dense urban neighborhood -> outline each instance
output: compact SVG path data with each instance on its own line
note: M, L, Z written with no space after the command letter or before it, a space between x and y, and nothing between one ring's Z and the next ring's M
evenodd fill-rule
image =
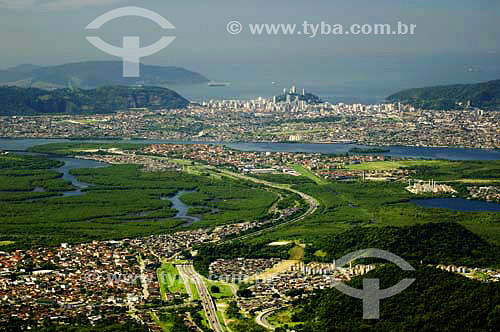
M236 225L210 229L178 232L173 234L115 241L103 241L74 245L63 243L57 248L42 248L0 253L0 323L5 324L18 320L25 326L34 329L48 321L59 324L69 324L77 322L95 325L103 321L123 322L134 319L148 331L161 331L155 316L166 306L188 307L201 301L209 318L213 299L217 303L213 324L219 326L221 331L226 331L226 321L218 311L224 312L224 302L235 300L242 312L253 315L286 306L298 298L305 297L316 289L331 288L336 282L345 281L373 270L376 266L359 264L338 268L335 263L304 263L299 259L283 260L275 258L265 259L220 259L211 263L209 279L199 275L190 278L184 271L189 268L196 273L182 255L200 244L222 241L231 235L238 234L249 225ZM436 268L484 281L500 282L500 270L438 265ZM188 314L184 314L185 324L197 327ZM237 291L243 282L251 283L246 292ZM209 295L205 298L197 294L211 285ZM227 287L226 293L221 299L218 295L223 287ZM171 270L161 270L165 264L173 266ZM270 244L280 246L288 243Z
M35 138L105 138L156 139L215 142L291 142L330 143L356 143L370 145L393 145L447 147L463 147L489 149L499 148L500 133L497 125L500 121L499 112L468 108L450 111L430 110L419 110L407 105L392 103L368 105L354 104L309 103L295 95L296 100L276 101L262 98L250 101L240 100L214 100L192 105L185 109L169 110L146 110L120 111L114 114L98 115L53 115L0 117L0 137Z

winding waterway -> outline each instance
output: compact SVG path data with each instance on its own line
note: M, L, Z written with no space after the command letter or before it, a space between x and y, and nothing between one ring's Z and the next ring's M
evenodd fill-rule
M189 224L200 221L200 218L188 215L188 212L191 207L182 202L180 198L183 194L189 193L196 192L192 190L182 190L178 192L173 196L163 196L159 198L162 200L167 200L171 202L173 208L177 210L177 215L173 218L179 219L187 220L187 224Z
M85 192L81 190L87 188L92 185L91 184L80 181L73 175L69 172L73 169L88 168L100 168L110 166L109 164L93 160L72 158L70 157L57 157L46 154L37 153L29 152L16 152L16 154L31 155L35 155L47 157L53 160L56 160L64 163L63 166L50 169L63 174L62 178L67 181L71 182L71 184L77 189L63 192L63 196L80 196L85 194ZM32 192L42 192L46 191L45 188L40 187L36 187Z
M85 191L81 190L87 188L92 185L78 180L76 176L73 175L69 172L73 169L90 168L100 168L110 166L109 164L93 160L68 157L56 157L52 155L30 152L15 152L15 154L44 156L64 163L64 165L60 167L50 169L63 174L62 178L65 180L70 182L77 189L75 190L62 192L64 197L77 196L85 195ZM194 190L182 190L177 192L174 196L161 196L160 200L169 200L172 204L172 208L176 209L177 213L174 219L186 220L186 226L201 220L199 217L191 216L187 213L191 207L182 202L180 198L183 194L194 192ZM147 222L159 220L160 219L131 219L130 222ZM46 192L45 188L41 187L35 187L33 192ZM132 214L129 216L145 216L151 211L145 211L138 214ZM26 201L34 201L39 199L30 199Z
M90 184L80 181L73 175L69 172L73 169L84 168L100 168L109 166L109 164L92 160L71 158L69 157L60 157L56 158L50 158L52 159L64 162L64 165L58 168L52 169L58 172L63 173L63 179L71 182L73 186L77 188L76 190L72 191L67 191L63 193L63 196L79 196L85 193L82 189L89 188Z
M432 158L452 160L500 160L500 150L489 150L453 148L412 147L390 146L390 152L385 154L399 157ZM319 153L346 153L354 147L367 147L362 145L348 144L319 144L297 143L210 143L214 144L224 144L231 148L247 151L296 152ZM163 143L192 144L201 142L183 142L163 140L102 140L80 141L64 139L0 139L0 150L17 151L24 154L37 154L24 151L31 147L43 144L65 142L83 142L110 143L114 142L127 143L159 144ZM47 155L49 158L64 162L64 166L52 169L63 174L63 179L71 182L76 190L63 192L63 196L77 196L85 193L82 189L88 188L90 184L80 181L74 176L70 174L70 170L78 168L96 168L109 166L108 164L97 161L67 157L59 157ZM500 211L500 204L454 198L435 198L437 199L411 200L417 205L430 208L445 208L460 211ZM178 212L175 218L187 220L188 224L200 221L200 218L188 215L189 207L180 200L181 195L192 191L181 191L170 197L164 197L160 199L172 201L173 206ZM35 188L35 191L43 191L43 188Z

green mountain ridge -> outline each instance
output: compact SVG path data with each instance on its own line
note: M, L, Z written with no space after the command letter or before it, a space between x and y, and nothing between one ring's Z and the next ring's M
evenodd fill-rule
M329 289L322 291L307 299L295 301L292 322L303 322L293 328L297 331L304 332L330 331L347 332L367 331L380 332L421 331L431 332L438 331L468 331L485 332L498 331L500 327L500 288L493 283L483 283L454 274L425 266L418 266L416 271L406 272L395 266L386 266L375 270L360 278L356 278L349 282L350 286L359 289L363 288L362 282L363 278L376 278L380 280L380 290L396 285L402 278L415 278L415 282L403 292L394 296L380 301L380 319L370 320L362 319L362 301L342 294L337 289ZM279 332L286 331L281 328L275 331Z
M401 91L387 97L387 100L394 102L399 101L404 104L409 104L417 108L432 110L446 110L463 109L469 103L473 107L489 110L500 110L500 79L486 82L474 84L461 84L441 86L418 88L410 89Z
M72 63L55 66L43 67L31 65L22 65L4 70L0 70L0 84L7 85L14 85L22 87L41 87L52 88L75 87L89 89L107 85L130 85L134 84L155 85L188 84L195 84L208 82L208 79L200 74L179 67L150 65L140 64L141 78L123 78L123 64L119 61L87 61L89 62Z
M174 91L159 87L137 87L115 86L107 86L91 90L73 89L58 89L50 91L33 88L7 87L0 87L0 115L31 115L54 114L85 114L108 113L132 108L175 109L185 108L190 102Z
M431 223L402 227L357 227L335 236L317 240L320 245L316 248L307 248L309 257L314 250L321 249L329 254L323 259L329 261L359 249L376 248L389 251L407 260L418 261L435 264L449 264L475 266L490 266L499 264L498 255L500 248L488 242L458 223L447 222Z

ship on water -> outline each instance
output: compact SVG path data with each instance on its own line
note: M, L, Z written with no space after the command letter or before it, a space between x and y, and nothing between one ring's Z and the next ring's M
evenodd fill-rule
M212 81L208 83L208 86L211 87L226 87L230 86L230 83L228 82L218 82Z

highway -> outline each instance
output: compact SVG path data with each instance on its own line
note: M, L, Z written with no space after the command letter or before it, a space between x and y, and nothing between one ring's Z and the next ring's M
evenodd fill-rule
M210 328L216 332L224 332L221 324L218 318L216 308L211 296L206 286L201 277L194 269L193 265L183 265L178 267L180 271L182 268L182 273L186 274L192 282L194 282L199 294Z
M189 297L192 301L194 299L192 291L189 280L189 278L181 265L177 265L179 266L176 266L180 276L184 284L186 291L189 296Z
M267 181L254 178L226 170L220 170L215 167L206 165L203 167L217 174L233 178L237 178L264 185L271 188L289 191L298 195L307 202L309 207L305 213L291 220L248 234L229 240L230 241L239 240L255 236L265 232L290 224L300 221L313 214L317 210L319 203L315 198L300 191L290 188L285 185L277 184ZM202 278L194 269L193 265L176 265L187 289L189 283L185 283L187 278L194 282L199 294L210 328L216 332L225 332L217 316L217 309ZM256 318L256 322L267 329L273 330L276 328L265 320L274 310L269 309L260 313ZM231 287L234 293L236 290L233 284Z
M275 330L276 328L272 325L267 322L267 318L278 308L269 308L271 309L267 309L259 313L256 318L256 323L260 325L269 330Z
M267 181L247 176L226 170L221 170L216 168L212 166L205 166L209 169L218 173L219 174L231 177L249 181L267 186L273 188L277 189L286 190L296 194L306 201L309 206L308 210L300 216L286 222L281 223L264 229L229 240L229 241L240 240L256 236L283 226L298 222L313 214L317 209L320 203L313 197L300 191L290 188L285 185L277 184Z

